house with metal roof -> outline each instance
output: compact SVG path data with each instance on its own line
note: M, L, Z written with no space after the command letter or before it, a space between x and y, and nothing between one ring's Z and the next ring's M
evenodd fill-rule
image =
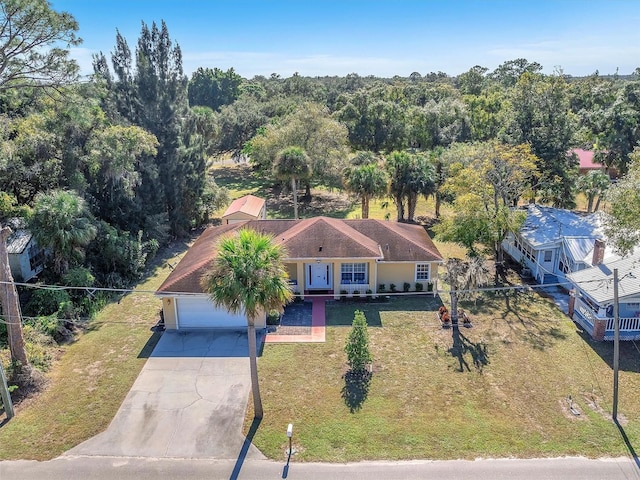
M247 322L243 315L233 315L221 309L216 309L201 286L201 279L214 260L218 241L222 236L231 235L245 227L272 236L275 243L286 249L284 263L293 292L301 296L322 294L339 298L343 296L374 295L383 289L387 292L392 291L392 284L401 292L406 284L413 290L436 291L437 273L442 257L423 226L370 219L345 220L326 217L315 217L301 220L253 220L210 227L199 237L156 292L163 300L163 312L166 328L172 329L221 327L230 328L246 328Z
M567 278L573 287L572 294L569 304L569 316L586 330L595 340L613 340L615 327L614 320L614 270L618 270L618 294L620 338L624 340L640 340L640 247L626 257L613 256L592 267L568 274Z
M613 249L604 243L603 218L604 213L598 212L586 215L566 210L531 204L526 207L527 216L524 225L517 234L509 233L502 244L504 251L517 262L523 264L523 271L527 272L540 284L545 284L562 282L567 274L585 269L613 256Z
M27 229L17 229L7 238L7 249L10 267L14 280L20 282L25 282L31 279L40 273L44 269L45 251L39 247L32 234Z
M251 195L246 195L233 201L224 213L222 217L222 224L231 224L254 219L266 219L266 203L264 199Z

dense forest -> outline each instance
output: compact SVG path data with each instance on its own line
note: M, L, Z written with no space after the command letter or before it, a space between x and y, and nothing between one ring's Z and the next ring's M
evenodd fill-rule
M509 208L523 200L574 209L576 192L583 192L593 204L611 185L603 172L579 177L577 156L567 153L574 148L593 150L601 163L621 177L638 174L635 150L640 140L640 69L628 77L594 75L575 79L560 71L544 75L541 64L523 59L507 60L493 71L477 65L457 77L440 72L389 78L361 77L356 72L345 77L259 76L244 79L232 70L200 68L189 77L183 70L181 50L164 23L143 24L136 46L132 46L117 32L112 53L94 55L94 76L82 82L63 48L47 66L49 78L29 69L26 52L11 59L12 38L2 37L5 67L0 73L0 223L25 224L51 255L39 281L50 284L123 288L132 284L161 247L210 221L212 213L228 202L228 193L216 183L208 167L217 160L245 156L266 180L309 190L317 185L346 189L362 199L362 216L366 218L369 198L387 196L397 207L397 221L414 221L416 200L425 195L450 204L456 215L441 222L441 235L475 248L484 244L491 251L510 227ZM93 306L86 298L63 291L37 290L24 310L27 315L50 315L66 308L64 317L89 315ZM48 17L48 41L74 43L78 25L68 14ZM11 20L5 10L5 23L19 20L19 10Z

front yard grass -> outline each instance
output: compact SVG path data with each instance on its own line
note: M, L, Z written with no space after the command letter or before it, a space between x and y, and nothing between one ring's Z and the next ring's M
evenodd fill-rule
M49 386L36 397L28 400L18 409L14 418L0 428L0 460L21 459L48 460L104 430L110 422L127 394L160 336L150 329L159 319L160 301L150 293L130 293L119 302L112 302L91 322L75 342L63 348L63 354L48 374ZM186 244L177 247L167 262L159 259L159 264L136 289L154 292L169 273L168 263L175 264L186 249Z
M268 344L258 362L265 414L252 442L269 458L281 460L288 445L285 433L288 422L294 424L294 444L297 460L341 462L371 459L444 459L488 457L538 457L576 455L592 457L628 455L629 451L610 417L612 397L611 343L593 343L547 300L532 292L484 295L477 303L462 304L474 321L474 328L442 329L435 315L441 299L430 297L394 298L388 303L337 303L327 306L327 341L323 344ZM361 401L352 412L343 399L347 367L344 346L355 308L364 310L369 322L370 345L374 360L372 380L358 391ZM624 341L621 348L620 405L625 432L633 446L640 441L639 361L635 345ZM581 414L575 417L570 411L568 396ZM253 417L250 407L245 425L247 431Z

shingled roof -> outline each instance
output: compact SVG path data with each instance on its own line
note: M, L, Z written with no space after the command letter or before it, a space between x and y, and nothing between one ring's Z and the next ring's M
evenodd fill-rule
M343 220L326 217L315 217L310 219L298 220L251 220L233 224L210 227L200 236L160 287L158 293L176 292L193 293L202 293L200 282L201 277L208 269L215 256L215 249L219 238L239 230L244 227L273 236L276 243L284 246L288 252L285 260L324 259L373 259L390 262L426 262L441 261L442 257L424 228L418 225L404 224L369 219L353 220Z

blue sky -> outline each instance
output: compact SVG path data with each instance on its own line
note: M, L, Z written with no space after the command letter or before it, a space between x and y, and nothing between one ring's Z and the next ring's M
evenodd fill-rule
M587 75L595 72L629 74L640 66L640 3L636 0L392 0L320 0L279 1L261 0L50 0L54 9L68 11L78 20L83 44L71 52L85 74L91 73L91 54L100 51L108 55L115 47L116 28L126 38L133 52L142 23L166 21L172 40L181 46L185 73L189 74L199 67L233 69L245 78L276 73L286 78L296 72L306 76L343 75L354 73L387 77L442 71L455 76L478 64L492 70L504 61L522 57L542 64L547 74L560 66L567 75Z

